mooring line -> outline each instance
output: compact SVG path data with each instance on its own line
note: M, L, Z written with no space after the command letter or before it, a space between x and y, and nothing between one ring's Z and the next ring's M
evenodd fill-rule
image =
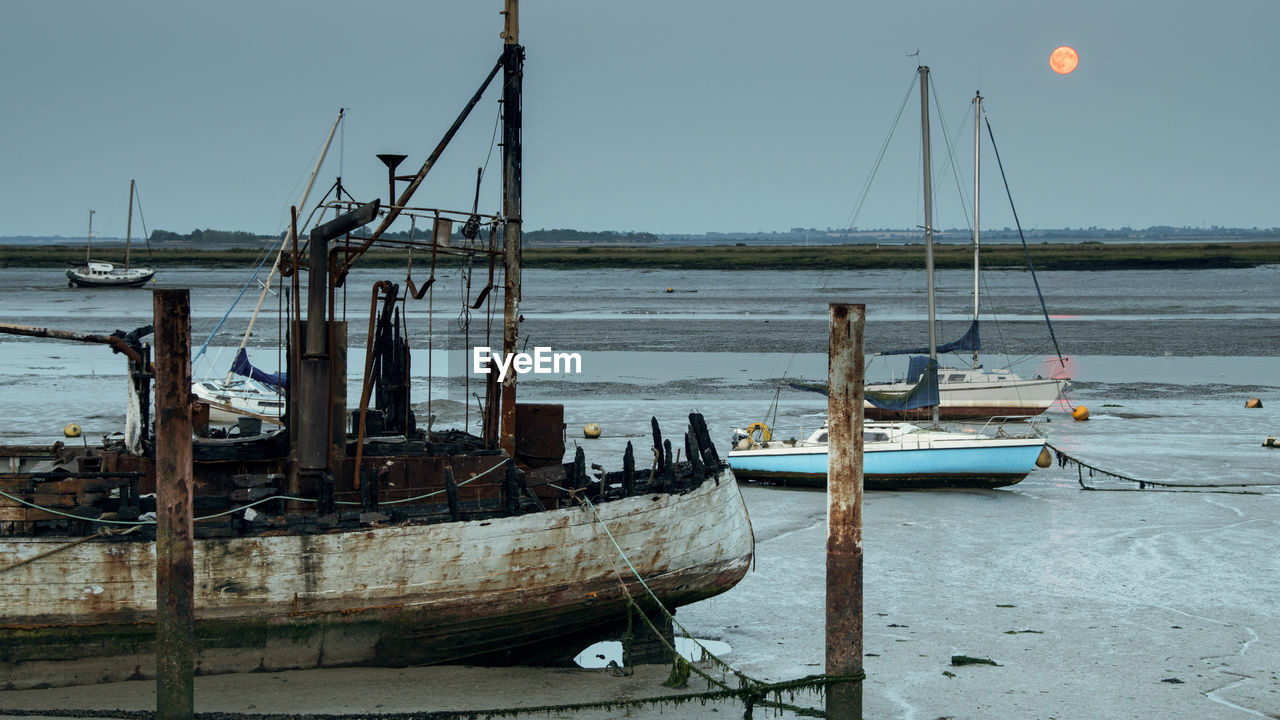
M594 523L602 529L612 545L651 600L668 620L694 642L713 664L730 673L738 679L740 687L735 689L683 658L667 640L644 611L640 609L626 584L621 571L611 557L609 559L629 608L637 612L673 658L672 674L664 684L673 687L680 687L690 673L698 675L711 687L720 688L682 696L685 700L694 699L705 701L732 697L743 701L745 709L744 718L752 718L752 708L756 706L770 707L777 711L786 710L802 716L815 714L815 710L782 702L781 692L800 690L822 692L831 684L863 681L867 678L864 671L852 676L814 675L787 681L768 683L757 680L734 668L697 641L664 605L637 570L622 548L590 499L582 496L575 496L579 503L593 515ZM651 704L654 698L620 701L622 705L636 705Z
M1220 488L1240 488L1277 487L1280 483L1223 483L1201 484L1169 482L1135 478L1116 472L1097 467L1081 460L1046 442L1046 446L1054 452L1059 468L1075 464L1078 474L1078 481L1082 489L1093 491L1133 491L1133 488L1104 488L1087 485L1084 476L1084 470L1088 469L1090 478L1101 475L1114 479L1138 484L1137 490L1145 490L1149 488L1160 488L1164 491L1191 490L1202 493L1217 492L1228 494L1271 495L1276 493L1257 492L1245 490L1224 491Z

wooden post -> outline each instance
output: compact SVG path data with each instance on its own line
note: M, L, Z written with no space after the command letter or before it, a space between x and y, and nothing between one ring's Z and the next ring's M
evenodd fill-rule
M826 587L826 673L837 677L860 674L863 666L863 560L861 511L863 484L863 411L865 363L863 353L863 333L865 325L865 305L831 303L830 310L828 433L829 438L828 499L829 503ZM862 719L862 681L829 684L826 699L827 717L835 719Z
M195 656L194 625L193 500L189 290L154 290L153 301L156 353L155 369L156 429L156 598L157 720L191 719L194 711L193 675Z
M517 353L522 289L522 88L524 48L518 44L518 0L505 0L504 47L502 63L504 75L502 106L503 140L503 265L505 281L504 297L503 357L510 357ZM515 458L517 373L509 372L503 380L501 390L501 409L499 445L510 457Z

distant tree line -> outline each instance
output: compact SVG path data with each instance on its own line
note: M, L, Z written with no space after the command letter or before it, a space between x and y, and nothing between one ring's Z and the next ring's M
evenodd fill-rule
M563 228L525 231L522 236L527 245L568 245L585 246L636 245L690 241L729 243L736 241L793 243L820 239L865 242L912 234L918 231L901 229L837 228L820 229L795 227L785 231L761 232L709 232L701 234L660 234L631 231L583 231ZM1135 241L1158 239L1183 239L1189 241L1208 239L1280 239L1280 228L1233 228L1214 225L1208 228L1163 226L1109 229L1093 226L1089 227L1048 229L1026 229L1025 236L1029 239L1127 239ZM256 247L281 238L241 231L197 229L185 234L157 229L150 235L150 241L159 244L182 244L212 247ZM968 239L969 231L965 229L939 230L935 237L942 242ZM1018 230L992 228L984 231L984 237L991 239L1018 239ZM410 232L406 230L384 233L386 238L408 240ZM460 226L456 224L453 235L456 242L461 242ZM419 229L417 239L425 239L426 235Z
M180 242L198 245L216 245L220 246L235 245L257 245L264 241L262 237L253 233L241 231L229 231L206 229L195 229L185 235L165 230L157 229L152 232L149 238L150 242L157 243L167 243Z
M619 243L623 244L654 243L660 242L660 237L654 233L627 231L583 231L568 229L549 229L523 231L523 239L526 244L602 244ZM409 238L409 231L386 232L383 237L405 240ZM452 236L456 240L461 238L460 230L456 224ZM419 230L416 236L423 239L423 233Z

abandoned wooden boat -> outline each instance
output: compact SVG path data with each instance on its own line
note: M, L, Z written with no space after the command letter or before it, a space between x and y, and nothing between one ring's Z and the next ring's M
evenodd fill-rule
M402 665L467 661L499 664L566 659L627 623L629 595L647 612L655 608L635 574L619 574L623 554L659 600L673 609L731 588L745 574L753 550L749 523L733 476L723 464L705 469L700 479L688 464L645 476L612 474L597 482L557 463L536 472L521 471L504 453L457 434L432 433L430 440L383 437L366 442L362 490L340 483L327 514L291 509L285 489L289 444L281 434L195 445L197 523L194 558L197 672L211 673L352 665ZM155 671L156 527L144 519L154 508L152 458L132 456L118 445L90 453L59 448L44 468L30 466L38 457L9 455L28 472L0 474L0 688L30 688L150 677ZM554 407L521 405L523 418L557 435ZM348 438L347 461L355 451Z
M154 359L146 342L152 327L101 336L5 325L0 330L23 335L106 344L128 358L129 413L125 431L94 447L82 442L0 450L8 461L0 475L0 688L32 688L153 676L157 667L157 624L172 605L157 606L161 547L155 533L186 504L195 515L191 583L196 673L358 665L395 666L466 661L498 664L569 659L584 647L626 627L636 612L655 614L720 593L738 583L751 563L753 538L745 507L728 465L719 459L701 416L690 414L681 463L654 423L654 465L638 473L629 448L620 472L592 475L581 453L565 464L563 406L516 403L516 373L481 375L481 435L418 424L412 402L407 304L428 296L431 285L373 283L368 338L360 398L347 404L347 317L355 308L339 307L349 266L402 214L432 219L435 233L391 245L489 260L490 284L469 306L502 302L501 345L506 353L517 349L520 290L519 122L523 48L517 44L514 3L509 1L502 59L405 191L391 205L335 203L343 214L312 229L305 254L294 244L285 267L295 300L286 345L290 379L282 429L221 438L206 430L204 405L191 402L189 309L184 291L156 291ZM450 137L499 71L503 71L503 210L495 215L413 208L407 202ZM463 243L449 242L452 217L483 226ZM190 467L186 496L163 482ZM382 222L366 237L350 234L378 216ZM189 461L164 449L188 443ZM503 282L493 283L492 267L500 257ZM303 268L310 268L304 294L299 287Z

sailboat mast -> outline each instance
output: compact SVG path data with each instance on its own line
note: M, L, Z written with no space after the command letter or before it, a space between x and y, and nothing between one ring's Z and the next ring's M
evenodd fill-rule
M980 92L976 92L974 100L975 115L974 126L974 194L973 237L973 319L975 323L979 321L979 285L980 263L979 259L980 245L980 200L980 124L982 100ZM979 361L979 355L976 347L973 356L973 367L977 369Z
M936 315L933 244L932 208L929 113L928 108L928 84L929 68L921 65L918 69L920 76L921 98L921 119L923 170L923 193L927 296L928 328L930 361L936 365L937 355L935 320ZM936 403L932 408L932 421L936 424L939 420L939 409Z
M290 223L272 266L265 280L259 297L237 350L237 354L246 347L266 297L270 291L273 280L280 267L283 258L288 249L296 240L296 223ZM325 160L333 138L344 117L345 108L340 108L337 118L331 128L297 207L299 209L305 209L315 180ZM224 383L230 383L234 375L234 370L229 369L224 379ZM202 346L196 357L203 353L205 347ZM394 198L389 196L388 202L394 202Z
M86 247L86 265L91 261L91 252L92 230L92 219L95 211L91 209L89 211L89 216L88 231Z
M522 244L522 205L521 188L522 166L521 130L522 118L522 84L524 49L519 43L518 0L505 0L504 48L502 62L504 77L502 104L503 142L503 265L505 281L504 306L503 357L511 358L518 350L518 325L520 316ZM502 382L499 446L511 457L515 457L516 373L507 373Z
M135 188L135 180L131 179L130 184L128 214L126 236L125 261L125 271L129 269L130 246L131 236L131 227L132 211Z

